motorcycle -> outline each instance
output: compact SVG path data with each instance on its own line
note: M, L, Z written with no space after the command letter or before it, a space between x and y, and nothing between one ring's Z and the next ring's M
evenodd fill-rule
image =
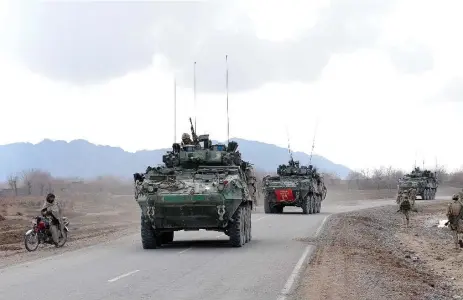
M49 230L52 220L46 217L41 216L37 216L32 219L32 229L29 229L25 234L25 246L28 251L35 251L40 243L45 244L54 244L50 230ZM64 229L63 231L59 230L59 242L54 246L58 247L63 247L67 240L68 227L69 223L68 219L65 217L62 218L63 221Z

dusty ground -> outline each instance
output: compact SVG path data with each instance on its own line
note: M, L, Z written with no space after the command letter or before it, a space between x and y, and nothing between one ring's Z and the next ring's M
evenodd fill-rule
M463 295L463 251L456 252L453 248L453 242L450 232L447 228L437 228L438 221L445 218L445 207L448 202L433 204L419 201L418 206L418 213L412 213L410 228L406 228L403 220L395 205L332 216L327 223L327 228L317 240L319 245L308 267L301 276L301 284L295 292L295 299L386 299L463 299L458 295Z
M32 217L37 216L44 200L39 197L22 197L15 199L0 199L0 225L2 229L0 233L0 268L11 263L20 262L43 257L57 253L73 250L98 243L105 242L136 231L139 224L139 213L138 206L132 196L121 196L104 193L93 193L91 194L81 194L64 197L58 197L65 215L70 220L68 243L61 249L57 249L50 245L41 246L33 253L28 253L24 246L23 239L24 234L31 226Z

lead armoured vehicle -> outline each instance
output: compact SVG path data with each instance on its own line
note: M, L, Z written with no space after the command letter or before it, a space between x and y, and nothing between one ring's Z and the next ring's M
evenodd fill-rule
M326 198L327 190L323 177L312 165L306 166L300 166L298 161L294 161L291 156L288 165L283 164L278 167L276 176L267 176L263 178L262 187L264 198L264 207L265 213L282 213L285 206L294 206L301 207L304 214L312 214L319 213L321 209L321 203Z
M172 150L163 155L163 164L156 167L148 167L145 173L134 173L135 198L141 209L141 237L143 249L153 249L173 241L175 231L183 230L187 231L203 229L223 232L229 236L231 245L235 247L240 247L251 240L251 212L255 198L255 181L252 165L242 160L237 143L232 141L227 144L212 144L208 135L202 135L198 137L191 126L193 140L186 144L173 143Z
M417 193L416 195L419 196L424 200L431 200L435 199L436 194L438 186L438 182L434 173L428 170L422 170L418 167L414 167L416 168L410 173L405 175L399 179L398 186L398 194L404 193L413 188L416 189Z

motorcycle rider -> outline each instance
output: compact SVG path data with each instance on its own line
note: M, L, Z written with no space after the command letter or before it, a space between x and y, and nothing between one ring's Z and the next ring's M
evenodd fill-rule
M55 200L55 196L53 193L49 193L47 196L43 206L42 207L41 212L43 216L51 216L52 220L49 225L49 229L52 236L53 241L56 246L59 242L59 235L60 231L64 237L64 227L63 222L61 216L61 210L58 204Z

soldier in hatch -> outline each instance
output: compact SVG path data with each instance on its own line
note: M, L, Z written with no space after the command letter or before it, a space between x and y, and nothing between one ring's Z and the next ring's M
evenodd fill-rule
M55 194L49 193L46 198L46 200L43 205L41 210L41 214L46 217L51 217L51 221L49 225L49 229L52 236L53 241L55 245L58 245L60 236L64 235L64 225L61 216L61 210L58 204L55 200Z
M193 143L191 139L189 134L187 133L183 133L182 136L182 140L181 145L182 147L186 145L192 145Z

